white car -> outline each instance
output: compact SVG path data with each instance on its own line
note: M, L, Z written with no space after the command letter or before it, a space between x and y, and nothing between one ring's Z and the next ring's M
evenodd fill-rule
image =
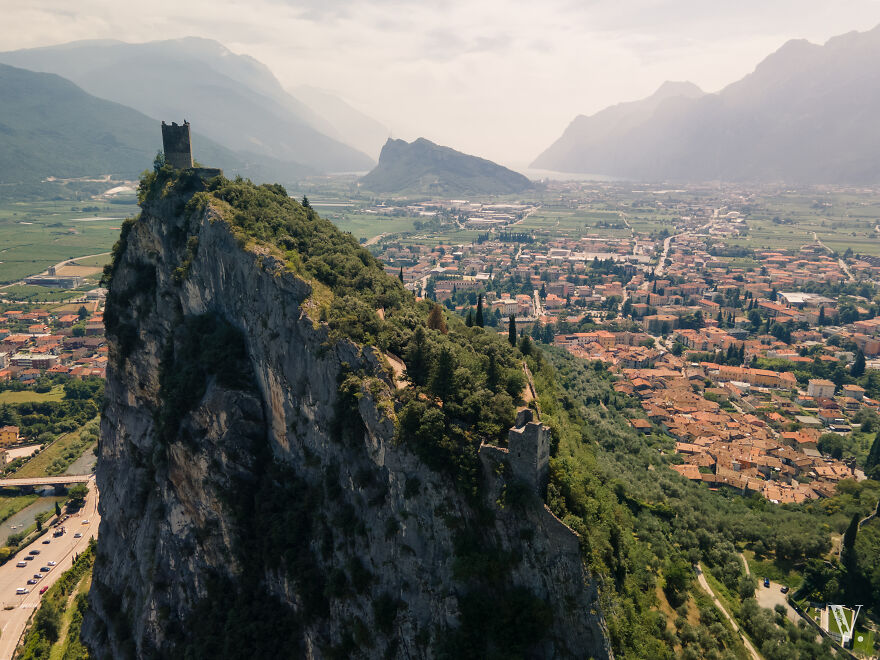
M20 561L15 565L18 567L25 567L28 565L26 561Z
M16 593L17 595L21 595L29 593L29 589L21 587L22 588L17 588Z
M82 533L78 532L74 534L74 538L82 538Z
M57 563L54 561L48 561L47 564L49 566L56 566Z
M86 519L87 520L83 520L81 524L83 525L87 525L90 524L90 520Z

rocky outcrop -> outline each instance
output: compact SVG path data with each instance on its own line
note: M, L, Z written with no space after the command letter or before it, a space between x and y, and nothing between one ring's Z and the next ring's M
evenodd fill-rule
M461 653L471 634L487 634L480 624L502 609L509 618L508 638L523 636L528 657L606 657L610 655L594 584L581 561L577 537L547 512L538 498L506 476L504 461L484 457L488 480L478 499L461 494L448 477L432 471L396 440L393 380L378 350L331 338L325 325L310 316L312 287L289 269L271 248L243 240L222 217L231 210L186 204L202 184L191 181L147 198L140 218L126 225L115 259L106 318L111 347L97 476L102 516L99 545L84 636L96 657L259 657L273 649L274 657L433 657ZM265 644L262 650L242 647L255 641ZM486 575L493 571L502 577L495 583Z

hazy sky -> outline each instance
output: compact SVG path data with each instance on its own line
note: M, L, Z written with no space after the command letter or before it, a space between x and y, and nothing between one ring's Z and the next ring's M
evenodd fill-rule
M575 0L439 0L431 3L396 0L247 0L152 0L142 3L101 0L0 0L0 51L94 38L145 41L194 35L216 39L234 51L251 55L267 64L287 87L306 84L336 91L354 105L389 126L397 138L421 137L516 166L525 165L556 138L576 114L589 114L611 104L650 95L664 80L689 80L712 92L750 72L761 59L793 37L821 43L838 33L869 30L880 23L880 0Z

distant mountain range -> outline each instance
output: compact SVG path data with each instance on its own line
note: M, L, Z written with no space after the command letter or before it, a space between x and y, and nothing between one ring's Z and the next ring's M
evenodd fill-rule
M803 40L792 40L760 63L752 73L715 94L704 94L690 83L666 83L652 96L638 102L619 104L588 117L578 116L561 137L534 161L533 167L558 171L600 174L640 180L689 180L783 181L806 183L880 183L880 26L866 33L854 32L833 38L822 47Z
M532 188L532 183L525 176L485 159L465 154L447 147L440 146L424 138L420 138L410 143L400 140L388 139L381 151L378 166L360 180L360 184L369 191L380 193L403 193L445 195L493 195L517 193Z
M70 178L108 174L132 178L151 166L153 159L162 146L159 122L125 106L92 96L69 81L54 74L39 73L0 64L0 184L36 183L48 177ZM306 167L265 157L256 157L234 152L196 133L192 138L195 158L206 164L224 168L229 176L238 174L257 180L291 180L311 172Z
M283 89L269 69L253 58L233 53L217 42L198 38L131 44L115 41L82 41L56 46L0 53L0 62L30 70L54 73L69 79L92 95L131 107L156 120L189 120L196 131L232 150L294 165L294 169L312 169L323 172L364 171L375 165L373 158L329 135L345 135L332 122Z

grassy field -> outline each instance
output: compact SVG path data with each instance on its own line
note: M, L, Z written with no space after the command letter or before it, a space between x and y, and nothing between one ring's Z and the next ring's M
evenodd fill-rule
M875 636L873 632L856 630L853 639L853 650L857 653L866 656L874 656L875 654L874 650Z
M29 494L12 497L0 497L0 522L3 522L38 499L38 496L34 494Z
M14 473L10 477L19 478L53 476L59 474L84 453L92 450L95 444L94 440L86 441L80 437L80 430L63 435L58 439L32 458Z
M756 559L753 551L746 549L743 553L749 563L749 567L752 575L759 579L766 577L773 581L789 586L792 590L796 590L800 585L802 581L802 577L800 573L794 566L787 562L776 561L768 558L762 559Z
M350 232L358 239L368 239L384 233L391 233L410 232L414 231L414 223L421 219L412 217L392 217L378 216L374 214L350 213L326 213L322 212L322 216L332 221L342 231Z
M98 212L71 211L71 207L81 209L82 205L73 204L69 201L47 202L0 202L0 283L12 282L43 271L52 265L66 259L108 251L117 239L122 219L137 212L137 206L124 204L103 205L99 203L85 208L99 208Z
M62 385L56 385L48 392L44 393L40 393L32 391L8 391L0 392L0 404L11 404L31 402L62 401L64 394L64 390Z
M81 266L91 266L103 268L104 265L110 261L111 254L108 251L107 253L95 255L77 259L76 263Z

